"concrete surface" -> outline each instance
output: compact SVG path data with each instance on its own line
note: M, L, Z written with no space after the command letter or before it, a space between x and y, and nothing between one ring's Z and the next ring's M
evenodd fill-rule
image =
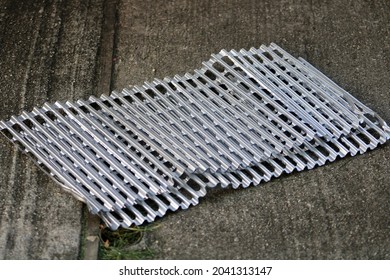
M84 98L92 94L107 93L108 89L120 89L129 84L139 84L154 77L163 78L199 67L201 62L220 49L243 48L274 42L296 56L302 56L367 105L379 113L385 120L390 121L389 66L390 44L390 2L386 0L368 1L361 0L351 1L289 1L285 0L243 1L193 1L187 0L165 1L83 1L22 1L0 0L0 120L49 101ZM388 176L390 163L390 144L364 155L345 159L311 171L292 174L246 190L216 190L211 193L196 207L170 214L159 220L160 227L147 234L143 243L156 252L156 258L167 259L296 259L390 259L390 193ZM83 255L85 236L94 233L86 225L87 215L81 204L63 191L2 137L0 137L0 259L74 259Z
M146 79L159 78L185 72L200 66L201 61L209 58L210 53L217 52L221 49L244 48L275 42L294 55L304 57L351 93L390 121L389 67L390 43L390 1L370 1L179 1L122 1L119 10L119 28L117 34L113 86L118 89L130 84L138 84ZM364 155L345 159L308 172L296 173L250 189L233 191L217 191L203 199L199 205L188 210L170 214L160 220L160 227L146 236L145 244L157 252L156 258L171 259L388 259L390 255L390 192L388 176L390 164L390 144Z
M98 93L104 76L100 59L101 38L103 33L105 5L104 1L12 1L0 0L0 119L7 119L13 114L19 114L24 110L29 111L35 106L42 106L45 101L52 102L58 100L74 100ZM28 157L22 154L3 137L0 137L0 259L78 259L84 251L80 249L88 215L82 204L58 187L52 180L36 167Z

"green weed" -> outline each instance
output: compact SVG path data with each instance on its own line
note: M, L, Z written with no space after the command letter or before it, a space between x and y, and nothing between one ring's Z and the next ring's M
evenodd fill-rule
M153 230L157 225L151 226L142 226L140 227L136 226L129 228L121 228L117 230L113 231L105 227L101 227L100 232L100 247L99 258L105 260L119 260L134 259L138 260L143 259L150 259L154 257L154 252L148 248L144 249L135 249L131 246L140 242L146 232Z

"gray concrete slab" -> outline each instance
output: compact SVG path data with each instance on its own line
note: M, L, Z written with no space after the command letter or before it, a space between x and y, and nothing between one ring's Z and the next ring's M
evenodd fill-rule
M74 100L104 93L109 89L120 89L128 84L137 84L155 77L161 78L194 69L213 52L226 49L256 46L274 41L293 54L304 57L389 121L389 56L390 4L387 0L369 1L169 1L121 1L115 11L116 1L20 1L0 0L0 120L47 102ZM160 220L161 226L151 233L147 233L143 243L156 251L156 258L175 259L252 258L389 258L390 208L390 195L387 176L389 169L389 144L365 155L345 159L315 170L293 174L247 190L216 190L202 200L200 205L187 210L171 214ZM86 214L82 204L61 189L2 137L0 137L0 259L74 259L79 257L83 233L88 238L97 234L85 228ZM112 28L117 19L116 33ZM116 46L112 52L112 41Z
M284 1L176 1L122 1L118 10L119 21L116 41L113 88L120 89L129 84L137 84L155 77L161 78L188 71L200 66L201 61L208 59L210 54L221 49L244 48L275 42L294 55L303 57L321 70L348 91L390 121L389 67L390 45L390 2L385 0L369 1L358 0L354 1ZM388 259L390 255L390 191L388 177L390 162L390 146L387 145L364 155L348 158L311 171L292 174L246 190L218 190L204 198L198 206L166 216L160 220L161 226L146 235L145 244L157 252L155 258L170 259L379 259Z
M74 100L87 97L100 92L101 85L106 83L101 81L106 76L101 58L101 42L104 32L105 1L14 1L0 0L0 119L6 119L15 114L20 114L23 110L30 111L35 106L42 106L44 102ZM64 191L46 175L36 167L28 157L22 154L3 137L0 137L0 259L76 259L80 257L81 236L84 230L86 213L82 203L78 202L74 197Z

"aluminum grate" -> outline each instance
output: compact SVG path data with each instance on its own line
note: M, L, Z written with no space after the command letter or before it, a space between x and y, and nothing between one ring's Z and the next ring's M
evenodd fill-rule
M302 58L296 59L275 44L257 49L224 51L215 54L198 69L184 75L145 83L110 95L72 102L48 104L0 123L0 130L23 150L34 158L36 163L65 188L87 204L91 212L99 214L110 228L127 227L153 221L157 217L162 217L168 210L174 211L198 204L199 198L205 196L207 189L218 186L236 188L258 185L282 174L316 167L346 156L365 152L385 143L390 137L390 130L386 123L374 112L338 86Z

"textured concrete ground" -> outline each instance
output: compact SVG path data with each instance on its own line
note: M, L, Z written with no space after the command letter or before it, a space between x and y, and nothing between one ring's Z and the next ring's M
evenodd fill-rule
M100 58L101 40L103 31L104 1L8 1L0 0L0 119L7 119L13 114L19 114L24 110L29 111L35 106L41 106L45 102L64 101L68 99L74 100L98 93L101 86L102 75ZM69 194L64 192L47 176L34 165L30 160L7 141L5 137L0 137L0 259L74 259L80 257L81 236L85 230L86 212L82 204Z
M350 1L288 1L284 0L246 1L120 1L116 6L116 1L12 1L0 0L0 120L50 101L82 98L92 94L96 94L149 80L186 72L197 67L213 53L221 49L244 48L275 42L295 56L302 56L367 105L379 113L385 120L390 121L389 67L390 43L390 4L388 0L366 1L362 0ZM246 190L216 190L202 200L198 206L169 215L159 220L160 227L147 234L143 244L156 251L156 258L171 259L241 259L245 258L364 259L388 259L390 255L390 193L388 176L390 164L390 144L364 155L345 159L311 171L292 174ZM53 182L7 142L4 137L0 137L0 258L47 258L74 259L80 255L81 234L85 229L85 212L81 204L58 188ZM114 42L114 53L110 50Z
M389 67L390 43L390 1L316 1L168 1L143 1L122 3L119 10L119 27L117 40L114 85L118 89L128 84L140 84L143 80L183 73L200 66L201 60L207 60L211 52L217 52L221 49L244 48L275 42L294 55L305 58L366 104L390 121ZM390 192L388 176L390 164L390 144L365 155L345 159L311 171L292 174L254 188L234 191L217 191L203 199L199 205L188 210L171 214L160 220L160 227L146 236L145 244L157 251L156 258L173 259L216 259L271 258L336 259L345 258L358 259L390 257Z

